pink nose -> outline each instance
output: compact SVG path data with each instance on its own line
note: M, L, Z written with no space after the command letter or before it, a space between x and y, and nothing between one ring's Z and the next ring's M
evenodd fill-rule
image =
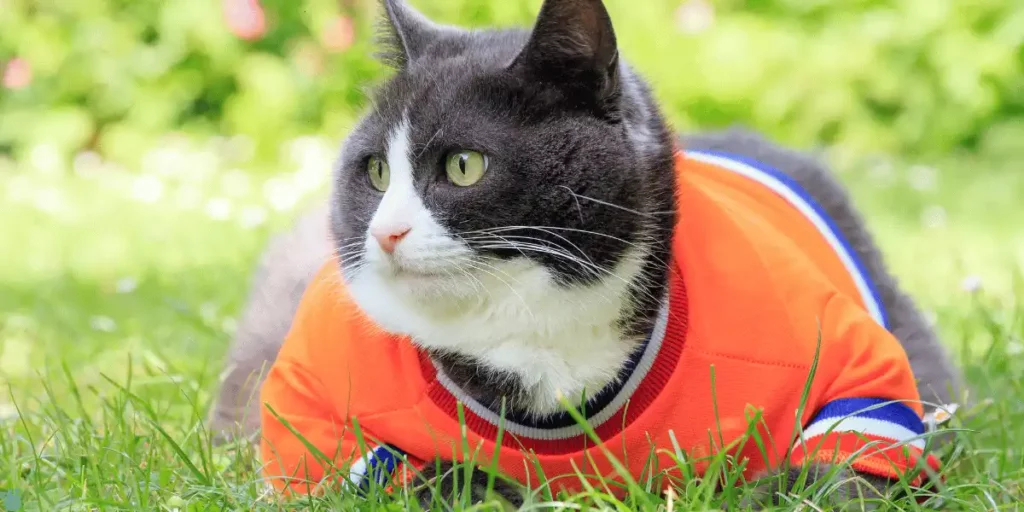
M411 230L410 226L402 224L388 226L371 228L371 234L377 241L383 251L389 254L393 253L397 245Z

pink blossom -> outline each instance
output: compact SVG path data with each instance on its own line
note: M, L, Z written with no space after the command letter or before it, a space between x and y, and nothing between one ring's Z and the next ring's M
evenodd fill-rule
M306 75L313 77L320 75L323 71L324 67L324 59L323 50L313 42L301 43L296 50L294 59L299 70Z
M26 88L32 81L33 75L31 67L28 61L20 57L16 57L8 62L3 73L2 83L5 88L16 90Z
M222 5L227 24L232 33L245 40L256 40L263 36L266 31L266 18L265 13L258 0L223 0Z
M353 43L355 39L355 27L351 18L344 16L337 16L328 22L328 24L322 36L322 44L329 50L335 52L342 52L348 49Z

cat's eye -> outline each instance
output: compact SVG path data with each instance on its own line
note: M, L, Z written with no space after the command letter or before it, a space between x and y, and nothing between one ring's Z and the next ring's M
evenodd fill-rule
M446 162L446 172L450 181L454 184L463 187L471 186L479 181L483 176L487 170L488 164L488 160L486 156L476 151L464 150L454 152L448 155Z
M383 160L377 157L371 157L367 164L367 170L371 185L376 189L382 192L386 191L388 187L390 179L390 170L388 164Z

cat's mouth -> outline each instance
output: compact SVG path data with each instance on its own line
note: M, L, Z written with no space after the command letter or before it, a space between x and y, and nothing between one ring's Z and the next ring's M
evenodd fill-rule
M432 279L451 275L450 272L448 274L437 269L425 269L399 265L393 265L392 275L400 278L423 279Z
M421 261L398 258L389 258L380 266L385 275L390 277L399 279L428 280L451 277L452 273L450 266L444 262L434 261Z

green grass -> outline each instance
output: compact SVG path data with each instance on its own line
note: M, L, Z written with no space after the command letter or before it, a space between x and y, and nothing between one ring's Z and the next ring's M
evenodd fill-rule
M305 157L282 162L282 175L244 177L206 150L159 155L175 164L136 173L79 161L75 171L45 164L0 164L0 462L0 492L12 492L3 503L30 510L196 510L304 508L311 502L281 503L265 493L252 452L236 447L212 447L202 427L255 257L270 233L285 226L297 209L323 195L331 145L306 145ZM1019 204L1024 175L1009 162L951 158L940 165L934 181L929 170L900 164L843 164L842 178L853 187L899 276L935 318L945 341L962 359L979 404L976 414L966 422L948 459L948 481L937 493L948 510L1016 510L1024 493L1024 279L1024 208ZM668 496L662 487L644 480L626 501L617 502L598 489L573 497L556 497L569 509L598 505L613 509L709 509L735 503L745 492L716 494L712 478L683 483ZM352 495L333 496L311 503L325 509L403 509L402 494L392 498L378 494L361 503ZM293 207L282 183L306 191ZM911 499L889 503L903 510L918 507ZM801 495L812 498L821 489L808 489Z

